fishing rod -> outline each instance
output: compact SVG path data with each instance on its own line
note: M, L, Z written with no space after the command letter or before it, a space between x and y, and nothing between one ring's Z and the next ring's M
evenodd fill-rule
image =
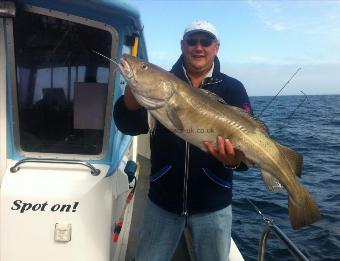
M255 204L248 198L246 198L248 202L252 205L258 214L261 215L262 218L265 223L271 223L274 221L266 217L265 216Z
M261 236L260 243L259 242L258 260L260 261L264 261L265 249L266 242L270 232L273 232L276 237L285 245L291 254L293 256L297 259L296 260L308 261L308 259L297 247L287 236L284 232L275 225L274 226L274 221L271 219L266 217L254 203L248 198L246 198L249 203L254 207L256 212L261 216L266 226Z
M288 117L284 120L286 120L286 125L285 123L282 127L278 128L277 132L278 131L280 131L286 126L287 126L288 123L295 113L302 105L307 100L310 104L310 102L306 93L301 90L300 91L305 97L296 107L291 113L291 114L287 116Z
M260 113L258 117L261 117L263 113L271 104L277 97L282 91L290 82L301 69L301 67L299 67L293 74L289 79L283 86L279 91L269 102Z
M119 66L119 63L118 63L114 60L110 58L99 52L92 49L92 53L93 52L97 54L110 61L116 65Z
M108 60L113 63L113 64L117 66L113 71L112 73L115 73L117 69L120 70L121 68L119 63L118 63L114 60L106 56L99 52L92 49L92 53L93 52L98 55L99 55L104 58Z
M308 100L308 96L302 91L300 89L300 91L304 96L305 94L305 97L298 105L294 110L287 118L286 121L287 119L287 121L291 119L297 110L299 108L300 108L303 103L307 100Z

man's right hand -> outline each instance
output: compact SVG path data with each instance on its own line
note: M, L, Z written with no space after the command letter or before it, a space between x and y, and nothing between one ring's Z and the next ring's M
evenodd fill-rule
M141 107L135 98L129 86L127 85L125 89L124 100L125 105L128 110L133 111L137 110Z

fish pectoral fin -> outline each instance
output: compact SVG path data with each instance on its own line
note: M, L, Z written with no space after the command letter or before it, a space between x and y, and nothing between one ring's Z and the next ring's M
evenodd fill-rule
M167 107L166 111L169 119L175 128L176 129L182 131L184 130L184 127L182 122L178 116L177 112L172 108L171 107Z
M255 165L255 163L249 159L247 158L246 157L243 161L244 164L249 168L256 166Z
M268 191L273 191L278 189L282 189L284 188L280 182L268 172L262 169L261 172L263 180Z
M279 150L286 160L290 168L292 173L296 176L301 177L302 168L303 162L303 156L295 151L291 149L280 144L276 143L276 145Z
M148 110L155 110L163 107L165 103L164 100L160 99L151 98L142 96L137 93L133 93L136 98L140 104L142 104L143 107Z

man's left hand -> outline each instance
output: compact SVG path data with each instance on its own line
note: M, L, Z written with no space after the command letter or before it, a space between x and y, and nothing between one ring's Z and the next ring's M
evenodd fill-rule
M213 156L223 164L227 166L232 167L238 166L241 162L245 160L245 156L244 156L243 152L240 151L235 149L229 139L224 139L220 136L216 136L216 147L213 147L212 143L209 141L205 141L204 144L209 152Z

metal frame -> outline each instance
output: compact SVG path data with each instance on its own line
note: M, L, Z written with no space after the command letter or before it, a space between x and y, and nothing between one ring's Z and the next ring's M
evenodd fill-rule
M4 2L0 2L0 17L15 17L16 11L15 5L14 2L8 1L2 1Z
M12 91L13 123L14 145L20 155L26 157L41 158L43 154L46 155L47 153L49 158L58 158L73 159L75 158L83 160L99 160L104 158L108 150L109 138L112 124L112 113L115 77L114 70L114 66L110 63L108 87L108 92L103 139L103 145L101 154L97 155L70 154L54 153L27 152L22 150L20 145L19 124L17 97L17 85L15 73L16 72L15 67L14 44L13 33L13 20L7 19L6 27L7 35L7 41L8 49L10 78L13 86ZM119 35L115 28L107 24L100 22L77 16L61 12L29 5L25 5L25 11L48 16L65 20L81 24L108 31L112 36L111 57L115 57L117 53L119 40Z
M287 248L291 254L293 256L297 259L296 260L308 261L308 259L286 235L277 226L273 224L273 220L270 219L264 216L264 215L256 205L248 198L247 197L248 202L253 206L258 214L261 215L264 222L266 226L261 236L259 245L258 254L258 260L260 261L264 261L265 251L266 242L271 231L272 232L275 233L274 234Z
M259 245L258 260L260 261L264 261L265 252L266 248L266 242L271 231L279 240L280 240L289 251L293 257L294 256L297 260L307 261L309 260L297 247L277 226L273 224L273 221L267 218L264 221L267 227L264 230L261 236L261 237Z
M7 119L6 110L6 81L6 60L5 45L4 32L5 20L7 19L0 18L0 127L0 183L1 188L2 176L5 173L7 156L7 127L6 123Z

